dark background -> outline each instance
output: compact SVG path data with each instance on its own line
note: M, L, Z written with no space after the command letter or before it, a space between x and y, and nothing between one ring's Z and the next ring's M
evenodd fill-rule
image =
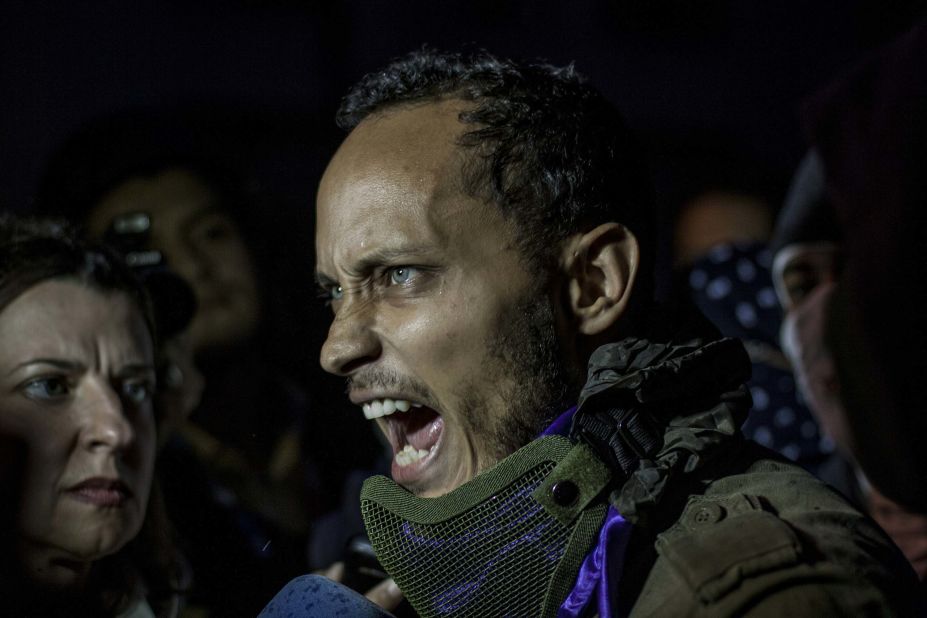
M924 2L769 0L698 2L694 0L593 1L413 0L318 2L287 0L93 0L48 2L2 0L0 16L0 210L29 211L48 159L73 132L113 114L152 113L194 142L208 144L248 169L255 187L266 197L260 219L276 238L276 283L284 284L292 312L292 344L305 353L294 357L292 370L333 391L341 388L320 377L314 358L325 329L325 311L311 302L312 214L315 187L323 165L341 138L331 120L342 92L361 75L424 43L445 50L483 47L497 54L575 64L618 105L647 148L661 205L670 206L694 186L704 182L752 184L776 202L803 152L800 118L801 100L863 55L910 26L924 10ZM168 128L158 138L171 138Z
M650 147L660 190L680 183L693 162L679 152L715 142L757 168L774 184L787 178L803 149L797 113L801 99L864 53L906 28L923 9L925 2L760 0L701 2L691 0L597 1L412 0L321 2L286 0L100 0L47 2L4 0L0 14L0 208L28 210L47 159L63 140L86 123L118 111L141 108L168 110L200 128L204 136L218 137L250 163L262 187L309 219L318 164L336 146L338 137L330 121L341 93L356 79L391 58L426 43L439 48L484 47L500 55L547 59L554 63L573 62L617 104Z

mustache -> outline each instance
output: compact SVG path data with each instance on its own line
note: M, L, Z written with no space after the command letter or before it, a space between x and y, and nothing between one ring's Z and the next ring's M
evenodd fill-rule
M346 395L355 390L368 389L378 389L401 392L413 395L422 403L433 407L436 402L430 390L424 383L395 371L384 369L366 369L346 379Z

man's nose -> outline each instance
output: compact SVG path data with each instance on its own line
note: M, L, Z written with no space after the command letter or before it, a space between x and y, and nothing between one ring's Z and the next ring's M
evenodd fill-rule
M117 393L108 383L101 379L85 386L80 409L81 418L81 442L85 449L92 450L106 450L117 452L125 451L135 440L134 428L125 415L123 405Z
M382 350L379 337L371 326L369 307L355 306L344 306L336 315L329 329L328 335L322 347L320 358L321 365L327 372L341 376L348 376L361 367L376 360L380 355Z

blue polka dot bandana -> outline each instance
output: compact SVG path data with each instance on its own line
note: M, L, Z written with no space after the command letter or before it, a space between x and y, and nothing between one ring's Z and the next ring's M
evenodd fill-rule
M755 404L743 428L744 435L780 453L814 472L833 450L832 442L820 434L816 423L796 388L792 373L778 345L778 337L782 316L773 286L771 274L772 254L763 244L720 244L694 263L688 274L688 286L695 304L724 335L739 338L744 342L752 360L753 374L748 384Z

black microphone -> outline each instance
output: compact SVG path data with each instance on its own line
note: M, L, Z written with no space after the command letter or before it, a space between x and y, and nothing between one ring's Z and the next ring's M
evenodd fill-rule
M292 580L274 596L261 612L257 618L328 618L340 616L355 618L394 618L394 616L373 603L359 593L320 575L303 575Z

